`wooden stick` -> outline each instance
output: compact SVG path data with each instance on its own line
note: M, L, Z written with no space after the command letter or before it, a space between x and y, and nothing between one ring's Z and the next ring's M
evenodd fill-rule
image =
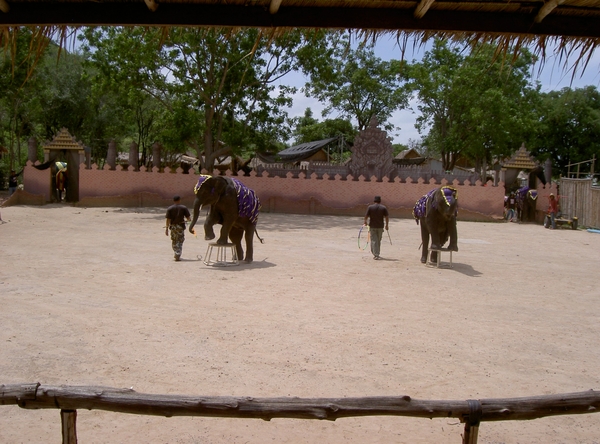
M457 418L463 422L467 421L473 410L468 401L452 400L417 400L407 396L340 398L299 398L291 397L269 398L166 395L138 393L131 389L120 389L107 387L47 386L36 384L19 384L15 385L0 385L0 405L17 405L26 409L57 408L65 410L94 409L125 413L166 416L192 416L272 419L282 417L289 418L333 420L345 417L376 416L402 416L428 418ZM480 399L481 411L480 421L527 420L549 416L574 414L595 413L600 410L600 391L589 390L585 392L518 398L494 399Z
M62 409L61 412L62 444L77 444L76 425L77 410L66 410Z

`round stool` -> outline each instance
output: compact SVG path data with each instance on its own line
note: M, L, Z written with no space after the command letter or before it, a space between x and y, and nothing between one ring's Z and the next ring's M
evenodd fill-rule
M239 264L236 251L235 244L230 243L224 244L219 244L212 242L214 243L209 243L205 257L204 264L210 266L234 266ZM216 258L212 260L213 249L216 249ZM228 260L228 255L229 253L230 259Z

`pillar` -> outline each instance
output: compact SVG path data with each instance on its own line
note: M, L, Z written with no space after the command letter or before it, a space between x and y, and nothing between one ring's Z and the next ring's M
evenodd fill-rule
M116 169L116 144L114 140L114 139L109 142L108 147L107 157L106 161L112 171Z
M139 148L137 143L133 141L132 141L130 145L129 152L129 160L128 162L130 166L133 166L133 170L135 171L139 171Z
M87 146L84 147L85 157L85 161L86 169L91 169L91 147Z
M549 157L545 162L544 167L544 173L546 181L546 182L549 186L551 184L552 174L552 161Z
M161 147L160 143L156 142L152 145L152 160L153 168L155 167L160 169L161 159Z
M28 161L32 162L34 165L37 160L37 142L35 138L31 137L28 141Z

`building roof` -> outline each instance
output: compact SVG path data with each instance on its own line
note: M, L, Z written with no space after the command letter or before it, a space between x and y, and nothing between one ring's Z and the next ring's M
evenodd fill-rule
M328 144L339 139L338 137L334 137L317 141L309 142L290 147L282 151L278 152L278 156L285 162L295 162L307 159L319 151Z
M412 149L407 149L402 151L392 160L393 164L402 166L415 165L419 165L425 162L426 158L421 156L414 148L410 148Z
M524 143L515 154L507 161L503 162L502 167L507 168L513 168L521 170L531 170L537 167L538 163L531 157L530 153L526 149Z
M69 132L66 128L62 128L53 138L52 141L46 142L43 146L43 150L84 150L84 147L82 143L75 140L75 139Z

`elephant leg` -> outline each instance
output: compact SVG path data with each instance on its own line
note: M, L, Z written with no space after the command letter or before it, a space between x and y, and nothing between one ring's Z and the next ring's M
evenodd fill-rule
M442 237L443 233L440 233L436 228L438 227L430 227L429 232L430 230L431 242L431 248L434 249L438 249L442 248Z
M228 243L228 238L230 237L230 233L233 228L233 224L235 220L230 220L226 218L224 218L222 226L220 232L220 236L218 240L217 239L217 244L219 244L224 245Z
M421 263L426 263L427 259L428 252L429 246L429 231L426 226L426 222L424 218L420 221L421 230L422 244L422 250Z
M246 253L245 261L248 263L253 263L253 240L255 229L254 225L250 224L246 227L245 231Z
M244 253L241 242L244 233L243 229L233 226L229 232L229 238L234 245L235 245L237 258L241 261L244 257Z
M458 251L458 244L457 246L458 241L457 228L456 219L454 216L450 221L447 228L450 239L450 243L449 244L448 249L452 251Z
M205 220L204 225L205 236L205 240L211 240L215 238L215 234L213 228L213 227L217 222L218 224L218 216L214 215L212 209L211 210Z

